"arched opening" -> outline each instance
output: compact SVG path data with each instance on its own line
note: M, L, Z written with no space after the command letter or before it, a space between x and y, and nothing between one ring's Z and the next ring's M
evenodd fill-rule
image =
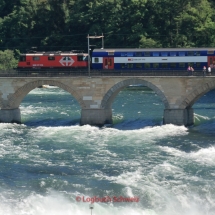
M194 111L194 130L199 130L200 132L209 133L215 133L214 130L215 132L215 89L213 89L203 95L201 95L201 97L196 99L195 102L192 107Z
M150 126L161 125L163 120L163 113L164 107L163 103L157 94L151 89L147 87L143 86L129 86L120 91L116 97L114 101L112 106L113 114L113 124L117 127L123 129L136 129L141 128L146 126Z
M81 108L76 99L68 92L56 86L51 86L47 85L46 87L36 88L32 90L25 96L20 105L21 115L21 123L25 124L29 126L65 126L79 124L81 116Z
M18 111L21 103L21 123L25 123L29 122L31 125L30 120L33 124L54 125L60 125L65 123L67 124L71 124L77 123L77 117L80 121L80 110L81 110L80 106L84 106L80 96L77 91L72 88L72 86L68 86L64 84L57 80L40 80L36 81L31 81L27 83L16 91L10 98L8 102L9 106ZM65 109L59 105L62 101L61 100L62 98L66 98L64 102L71 102L68 106L68 111L72 109L70 105L75 104L75 110L78 110L74 114L75 116L74 121L70 121L72 112L67 113ZM48 114L46 117L44 114L44 121L38 116L43 114L42 112L38 112L39 115L36 115L36 118L32 119L33 115L30 110L31 109L35 111L39 108L39 104L42 108L43 103L46 108L43 112ZM46 93L44 88L41 92L39 91L43 89L38 88L45 85L48 86L55 86L55 88L48 88ZM68 119L68 123L61 117L57 114L58 112L63 113L60 115L65 115ZM26 117L27 113L22 112L26 109L23 107L28 107L30 115ZM53 109L49 114L48 110L48 105L52 105ZM62 118L62 121L58 122L53 119ZM31 105L34 101L37 108ZM56 94L53 98L49 96ZM51 112L54 116L49 116ZM61 98L60 94L64 95ZM68 118L67 114L71 115ZM54 92L50 93L50 91L51 90ZM56 107L54 110L54 105ZM59 108L56 112L55 110ZM49 120L54 120L52 122Z
M179 104L180 109L184 109L187 110L187 117L191 119L190 121L192 121L192 125L197 126L205 122L210 121L211 121L213 125L214 111L213 112L214 107L214 101L215 93L214 95L215 84L214 80L212 80L208 79L207 82L201 85L196 86L188 95L183 95L185 96L181 99L180 106Z
M168 102L166 98L159 88L147 81L139 79L129 79L116 84L110 89L105 96L102 102L102 106L105 108L112 108L112 117L114 126L120 128L126 129L130 129L135 128L133 129L141 128L147 126L151 126L158 125L162 124L163 120L163 114L164 108L168 108Z

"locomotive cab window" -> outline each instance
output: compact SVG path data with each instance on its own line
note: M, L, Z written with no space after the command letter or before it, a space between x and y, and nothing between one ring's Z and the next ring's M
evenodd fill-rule
M20 61L21 62L25 62L26 60L26 56L20 56L19 62Z
M39 61L40 59L40 57L39 56L35 56L34 58L33 56L33 61Z
M88 61L88 56L83 56L83 61Z
M52 56L48 56L48 60L50 61L54 61L55 59L56 58Z

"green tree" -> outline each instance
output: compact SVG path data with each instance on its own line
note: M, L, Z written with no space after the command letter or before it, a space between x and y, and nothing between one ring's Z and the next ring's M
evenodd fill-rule
M13 51L11 50L6 50L4 51L0 51L0 70L9 70L17 67L18 61L19 60L15 59L15 55Z

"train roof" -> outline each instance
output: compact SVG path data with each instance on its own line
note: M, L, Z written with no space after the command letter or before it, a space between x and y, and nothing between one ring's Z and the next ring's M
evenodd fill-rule
M210 50L211 51L215 51L215 47L210 47L206 48L116 48L100 49L94 49L93 52L151 52L155 51L153 52L160 51L206 51Z
M29 51L31 52L23 53L22 52L21 56L44 56L42 55L52 56L63 55L61 56L68 55L89 55L86 53L81 52L65 51L55 51L49 52L45 52Z

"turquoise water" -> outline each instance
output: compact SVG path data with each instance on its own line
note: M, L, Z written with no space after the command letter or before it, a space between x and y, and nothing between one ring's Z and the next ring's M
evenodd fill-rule
M215 214L215 102L215 91L209 92L194 104L195 120L194 126L189 127L169 125L162 125L162 117L164 107L159 98L154 92L146 88L130 88L120 92L113 103L113 126L105 126L100 128L87 125L79 127L80 113L80 107L71 95L61 89L54 87L50 88L39 88L30 92L21 103L22 125L0 123L0 142L0 214L15 215L87 215L93 214L98 215L123 214L146 215L210 215ZM89 209L90 201L96 200L93 211ZM126 202L129 197L135 197L136 201Z

